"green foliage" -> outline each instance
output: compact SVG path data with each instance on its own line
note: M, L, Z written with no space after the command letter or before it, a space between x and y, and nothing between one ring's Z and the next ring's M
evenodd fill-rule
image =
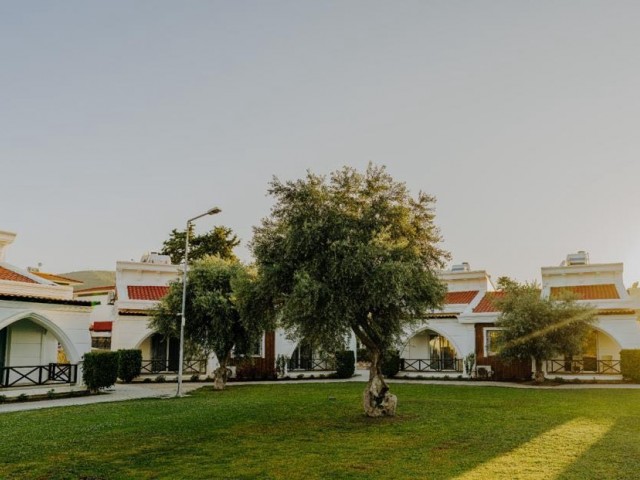
M501 313L496 324L504 329L500 332L499 345L500 354L503 358L525 360L533 358L536 364L536 373L541 374L542 361L561 354L572 355L579 353L595 319L595 310L587 306L576 304L575 297L567 296L557 299L541 298L539 287L535 284L520 284L512 280L501 281L505 294L495 302Z
M284 376L286 373L287 369L287 365L289 361L289 357L285 355L279 354L276 358L276 371L279 377L280 376Z
M120 349L118 352L118 376L124 383L130 383L135 378L140 375L142 367L142 352L138 349Z
M384 376L388 378L391 378L398 374L400 370L400 358L398 350L388 350L383 353L381 367L381 371Z
M474 353L469 353L464 359L464 363L465 373L469 375L472 373L476 362L476 354Z
M326 351L335 351L344 348L345 340L352 331L367 348L379 352L389 348L407 325L413 323L430 309L441 307L446 289L435 274L448 255L437 246L440 236L434 222L433 197L423 193L411 197L404 183L395 182L384 168L370 165L363 174L346 167L331 174L329 179L309 172L305 178L297 181L282 182L276 178L271 182L269 193L276 199L271 215L256 228L251 246L259 269L261 298L269 298L280 323L298 338L304 338Z
M623 349L620 353L620 361L621 371L623 378L627 378L637 383L640 383L640 349Z
M325 383L301 382L297 384L261 384L229 389L222 393L203 388L180 400L144 399L0 414L0 458L0 477L8 479L193 479L232 478L314 479L327 478L361 480L387 479L451 479L465 476L480 478L636 479L640 470L640 445L638 439L638 410L640 389L522 389L483 387L462 388L448 384L423 385L416 382L392 385L402 399L402 415L378 424L358 413L361 382ZM575 419L586 419L595 429L592 433L580 429L569 435L548 436L551 431ZM575 441L583 453L565 454ZM604 434L596 428L603 425L612 427Z
M214 255L226 259L236 259L233 250L240 242L231 229L223 226L216 226L210 232L200 235L194 235L193 228L191 224L190 238L190 243L189 261L203 258L209 255ZM173 229L168 240L164 241L161 253L165 255L169 255L173 264L179 264L183 262L185 253L185 230L181 230Z
M351 378L355 371L355 353L351 350L345 350L341 351L337 351L335 354L336 364L336 374L338 378Z
M210 256L196 261L189 270L188 277L185 314L186 318L185 333L185 340L191 353L208 354L214 351L220 363L226 365L233 349L236 355L247 355L255 353L251 350L258 342L268 324L252 309L255 304L250 300L254 293L255 273L235 260L228 260ZM160 302L150 321L150 328L167 336L179 337L181 317L182 283L178 281L171 284L169 292Z
M28 400L29 398L29 396L27 394L23 393L19 395L18 395L16 400L19 402L24 402Z
M115 384L117 380L118 368L118 352L106 351L98 351L94 352L89 352L84 355L83 370L83 380L91 392L95 393L100 389L109 387Z

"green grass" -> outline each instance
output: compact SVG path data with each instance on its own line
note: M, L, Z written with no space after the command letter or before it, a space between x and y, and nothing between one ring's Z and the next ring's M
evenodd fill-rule
M531 390L440 385L393 384L392 389L399 397L398 417L386 419L371 419L364 417L359 400L364 384L306 384L235 386L221 393L203 389L189 398L145 400L0 414L0 478L78 479L181 478L285 479L342 478L348 479L401 478L556 478L567 479L638 478L640 468L640 390Z

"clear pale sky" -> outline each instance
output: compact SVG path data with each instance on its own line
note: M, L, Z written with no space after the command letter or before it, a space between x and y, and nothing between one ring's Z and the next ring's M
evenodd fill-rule
M436 219L455 264L464 261L494 276L509 275L520 280L540 279L539 267L559 264L569 252L588 250L592 262L625 262L625 283L640 280L640 131L640 3L635 1L355 1L101 1L12 1L0 2L0 229L19 234L7 253L7 261L23 268L41 263L43 271L60 272L84 269L115 269L116 260L138 260L143 252L158 250L171 229L211 207L219 206L223 213L197 222L200 233L219 223L232 227L244 242L238 253L247 261L252 226L269 213L268 182L273 177L297 179L308 169L325 174L345 164L363 169L369 161L386 165L395 179L405 181L414 193L423 190L438 197Z

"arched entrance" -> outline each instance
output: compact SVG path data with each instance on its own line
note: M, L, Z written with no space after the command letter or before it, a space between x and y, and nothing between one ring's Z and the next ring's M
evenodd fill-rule
M620 347L618 343L612 336L600 329L593 327L585 339L580 353L576 355L563 355L547 361L546 369L548 374L586 374L621 375L620 364Z
M407 372L462 372L463 368L462 363L454 344L445 336L431 329L426 329L416 333L407 341L401 353L401 370Z
M75 383L77 379L78 364L80 357L76 348L66 333L55 323L43 315L32 311L24 311L0 320L0 386L4 387L66 383Z
M288 362L288 371L330 371L335 370L335 359L332 354L327 354L314 347L312 343L304 339L297 344Z

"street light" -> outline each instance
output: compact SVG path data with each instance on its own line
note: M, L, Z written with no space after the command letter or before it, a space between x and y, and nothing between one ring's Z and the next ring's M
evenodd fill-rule
M182 297L181 320L180 336L179 357L178 380L178 384L176 396L179 397L183 396L182 391L183 368L184 356L184 332L186 320L185 314L187 282L188 257L189 253L189 235L192 222L204 216L217 214L221 212L221 208L215 207L202 214L192 218L187 221L186 228L185 252L183 274L183 290Z

